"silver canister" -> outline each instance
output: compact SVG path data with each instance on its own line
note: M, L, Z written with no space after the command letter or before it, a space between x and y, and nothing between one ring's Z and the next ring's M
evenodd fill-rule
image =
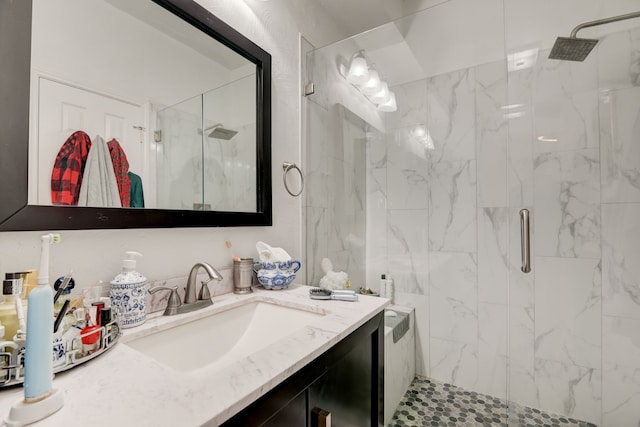
M254 292L251 289L253 277L253 258L240 258L233 261L233 272L234 294L245 294Z

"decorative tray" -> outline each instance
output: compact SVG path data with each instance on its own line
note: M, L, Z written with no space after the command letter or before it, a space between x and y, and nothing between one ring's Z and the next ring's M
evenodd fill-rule
M54 373L66 371L91 360L111 349L117 342L121 335L120 325L116 317L109 323L87 332L68 335L59 333L55 334L52 347L53 369ZM24 364L25 342L3 341L0 344L0 387L7 387L22 384L24 380Z

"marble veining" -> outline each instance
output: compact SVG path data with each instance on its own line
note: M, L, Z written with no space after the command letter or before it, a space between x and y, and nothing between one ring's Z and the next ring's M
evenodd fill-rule
M397 111L387 114L386 119L386 126L387 130L409 127L424 124L427 119L426 107L427 95L427 82L424 78L413 82L396 86L390 88L396 95L396 99L398 108Z
M534 138L541 136L549 139L536 141L534 148L537 153L543 152L575 150L598 147L598 125L597 56L592 54L583 62L548 60L548 49L539 53L540 60L536 66L536 72L533 83L533 107L535 112L534 133Z
M637 374L637 362L640 358L640 320L620 317L603 316L603 389L602 396L603 424L612 426L623 425L640 425L640 414L638 410L640 403L640 379Z
M509 237L508 230L509 208L478 208L478 300L484 302L507 304L507 291L509 276L508 242Z
M393 275L395 288L399 292L405 292L413 294L424 294L428 277L429 265L427 244L428 234L426 225L426 210L389 210L388 217L389 272Z
M476 115L475 120L477 168L478 178L478 207L503 207L508 206L508 157L508 121L505 115L507 102L506 65L503 61L497 61L475 67L476 91Z
M256 287L251 295L225 294L214 298L213 306L188 314L169 317L158 315L150 317L144 325L125 331L120 343L107 353L77 369L56 375L53 385L65 393L65 405L61 410L37 424L39 426L86 425L88 419L95 425L128 425L155 426L200 425L217 426L261 396L352 332L383 309L389 300L373 297L361 296L359 302L327 301L310 300L307 286L293 285L287 290L273 292ZM322 318L279 341L238 361L224 370L213 372L202 371L197 375L185 375L159 363L123 344L128 340L179 324L183 324L219 311L253 300L285 305L325 313ZM22 388L0 391L0 413L8 414L10 405L22 399Z
M603 291L603 313L607 315L640 319L640 265L636 260L640 251L640 225L637 219L640 214L640 204L635 203L627 204L606 204L602 206L603 220Z
M431 338L430 342L431 372L431 377L437 380L453 384L457 384L461 387L472 389L476 388L478 373L478 354L477 345L439 339L437 338Z
M387 135L387 150L388 154L387 169L388 188L394 190L388 192L388 204L391 209L426 209L428 205L429 171L429 164L425 149L417 139L413 137L415 130L411 128L402 128Z
M433 251L443 251L476 252L476 173L475 160L456 162L442 162L435 164L429 172L429 249Z
M475 69L469 68L433 77L427 80L427 93L428 127L434 142L435 148L432 158L433 162L475 159Z
M534 170L536 210L536 256L550 256L592 258L600 258L600 185L599 154L597 150L591 149L559 153L555 152L541 154L535 159Z
M472 344L477 342L478 315L477 296L477 260L475 254L429 252L430 262L429 277L431 302L430 315L438 321L431 324L431 336L454 341Z
M507 398L507 357L508 327L508 309L506 305L502 304L479 303L478 326L478 365L479 363L477 390L501 398Z
M599 260L562 258L537 258L537 267L535 305L535 319L536 323L535 352L536 357L578 366L600 369L602 364L601 311L601 266Z
M588 368L542 359L536 359L535 364L538 403L537 407L541 407L553 412L595 423L600 423L602 394L601 393L602 373L601 369Z

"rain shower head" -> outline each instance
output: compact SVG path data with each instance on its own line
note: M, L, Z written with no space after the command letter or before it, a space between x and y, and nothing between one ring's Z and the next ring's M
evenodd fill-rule
M226 128L220 123L219 123L205 129L205 132L209 132L207 136L210 138L222 139L223 140L229 140L233 138L238 132L238 131L231 130Z
M598 42L598 39L588 39L573 37L558 37L555 42L549 55L550 59L577 61L583 62Z
M550 59L578 61L583 62L598 42L598 39L593 39L577 38L577 32L582 29L628 19L640 17L640 11L630 13L588 22L579 25L574 28L569 37L558 37L549 55Z

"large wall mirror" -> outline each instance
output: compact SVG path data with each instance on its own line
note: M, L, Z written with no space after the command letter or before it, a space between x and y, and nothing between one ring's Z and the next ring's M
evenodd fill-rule
M0 0L0 197L0 230L13 230L271 225L271 110L271 55L191 0Z

